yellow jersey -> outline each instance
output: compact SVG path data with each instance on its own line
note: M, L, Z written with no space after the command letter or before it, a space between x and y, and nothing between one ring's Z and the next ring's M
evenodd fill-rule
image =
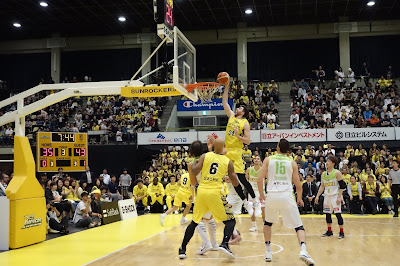
M388 198L392 197L390 193L389 192L389 184L387 183L385 184L381 184L380 186L381 198Z
M213 152L209 152L205 154L204 162L203 163L201 179L199 183L199 189L201 188L210 189L214 189L221 190L223 186L223 182L224 178L227 173L230 160L224 155L220 155Z
M176 195L178 191L179 187L177 183L173 184L169 183L169 185L168 183L165 189L165 194L168 196L172 195Z
M138 185L136 185L133 189L133 195L138 197L147 196L147 188L144 184L140 189Z
M345 175L342 175L344 182L345 180L346 186L350 181L351 175L349 174Z
M171 158L175 159L178 158L178 152L176 151L174 152L172 151L170 152Z
M356 196L360 196L359 194L358 187L359 183L357 181L354 185L350 183L351 189L351 196L355 197Z
M242 155L244 160L247 161L251 161L252 155L252 151L248 149L247 151L245 150L243 150Z
M189 173L186 173L182 175L181 174L180 185L178 192L189 193L191 194L192 193L191 188L191 183L189 175Z
M376 188L376 182L373 182L371 186L368 182L364 185L366 185L366 190L367 192L365 196L368 197L375 197L376 195L375 196ZM368 194L371 192L373 192L373 194Z
M226 131L225 140L225 144L227 149L235 149L240 150L238 149L243 149L243 142L238 139L235 135L235 134L234 130L236 126L239 130L238 134L243 137L244 131L244 126L246 123L249 124L248 120L244 118L240 119L236 118L233 114L229 119L227 124Z
M155 186L152 182L148 187L148 194L151 196L155 196L156 193L163 195L165 195L165 192L162 184L160 183L159 183L156 185Z

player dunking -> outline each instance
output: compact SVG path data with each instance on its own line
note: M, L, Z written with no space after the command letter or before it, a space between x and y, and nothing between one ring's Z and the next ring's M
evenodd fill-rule
M186 259L186 247L192 237L197 226L207 212L211 212L216 222L224 221L225 227L223 240L219 248L231 257L234 257L233 253L230 251L228 242L233 232L236 221L231 209L226 201L221 198L221 190L223 186L223 179L226 173L227 173L238 194L245 196L235 173L233 163L223 154L224 146L224 140L217 138L214 145L214 152L209 152L203 155L197 160L193 164L191 168L191 183L193 186L197 183L196 176L201 170L201 179L199 183L192 221L186 229L184 238L179 249L179 259Z
M261 197L260 196L258 188L258 177L260 172L262 161L261 162L261 157L257 155L258 156L255 156L253 160L254 166L252 166L246 169L246 178L249 182L253 188L257 198ZM252 232L258 231L258 229L256 221L256 217L253 213L253 215L251 218L253 224L250 230ZM265 219L265 211L264 206L265 208L265 202L261 202L262 212L262 216L264 222ZM265 185L263 183L263 192L264 190Z
M271 231L273 223L279 222L279 213L282 217L283 222L286 227L295 229L301 250L299 258L304 261L309 265L313 265L314 261L308 254L306 250L306 235L297 205L303 206L302 195L302 186L298 174L298 169L297 165L287 154L290 148L289 142L285 139L281 139L277 146L277 154L266 158L263 163L261 170L258 176L258 188L261 201L265 200L265 210L264 235L266 247L265 260L269 262L272 261L272 251L270 246L271 242ZM266 175L268 179L267 188L267 194L265 197L263 185ZM292 183L295 184L297 193L297 204L294 199Z
M246 209L251 217L253 213L257 216L261 215L261 205L254 192L253 188L247 180L245 176L245 169L242 156L243 148L243 143L249 145L251 141L250 136L250 125L246 118L249 112L246 106L242 105L236 109L236 113L234 113L228 103L229 81L224 85L225 87L223 94L223 104L224 110L229 119L227 125L225 139L227 153L226 156L231 160L234 165L235 172L238 177L240 182L242 183L253 200L254 204L255 212L253 212L253 206L246 198L239 195L243 201Z
M343 240L344 236L343 223L344 225L343 219L341 215L341 209L342 195L343 191L346 187L346 184L343 180L341 172L333 168L338 164L338 158L333 156L329 156L326 163L327 171L323 172L321 180L321 185L319 189L318 193L315 199L315 203L319 205L319 196L324 192L323 210L326 215L326 219L328 230L321 236L325 237L334 236L331 228L332 224L332 219L331 214L334 213L337 218L340 230L338 238Z

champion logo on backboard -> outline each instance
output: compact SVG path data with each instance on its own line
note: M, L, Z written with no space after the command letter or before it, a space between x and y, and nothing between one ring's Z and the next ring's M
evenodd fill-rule
M157 139L165 139L165 136L161 135L163 134L158 134Z

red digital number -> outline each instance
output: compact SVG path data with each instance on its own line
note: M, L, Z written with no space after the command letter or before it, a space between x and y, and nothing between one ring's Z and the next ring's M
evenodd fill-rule
M84 157L86 155L86 151L85 148L77 148L76 150L75 148L75 153L79 155L77 156Z
M42 160L41 163L42 168L43 167L47 167L47 161L46 160Z
M173 26L173 12L169 5L167 3L166 6L166 22L171 26Z
M53 155L53 148L43 148L43 156L46 157L52 157Z

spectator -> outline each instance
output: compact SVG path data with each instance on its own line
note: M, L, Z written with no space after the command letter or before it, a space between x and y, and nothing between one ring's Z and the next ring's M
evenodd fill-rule
M146 209L146 208L148 205L148 196L147 187L144 185L142 180L140 179L137 180L137 184L134 188L133 191L133 195L135 199L135 202L140 209Z
M0 196L6 196L6 191L5 191L6 189L4 180L4 176L2 175L0 175Z
M148 199L149 203L148 210L163 206L165 211L166 207L164 204L164 200L165 192L163 187L161 183L158 182L158 178L156 176L154 179L153 177L153 182L148 187L148 195L149 195Z
M366 63L367 62L363 62L363 64L361 70L361 76L363 76L365 85L366 86L368 85L370 76L371 75Z
M377 195L379 194L379 186L374 180L374 176L370 175L369 174L368 179L368 181L364 184L363 191L364 195L365 193L365 198L366 204L370 212L375 215L378 211L377 209L378 199Z
M73 221L76 227L85 227L92 228L98 225L102 225L100 220L102 216L101 214L97 213L93 213L91 209L91 204L92 200L89 197L87 192L83 192L81 196L82 198L77 207L74 214Z
M392 211L393 203L393 199L390 193L390 188L388 183L387 182L387 177L383 175L382 175L380 179L381 183L380 186L379 186L381 199L387 208L389 212L389 214L392 214L393 216L394 212Z
M90 171L90 167L88 166L85 167L85 172L82 174L80 182L82 183L82 182L86 181L87 185L87 190L85 191L88 191L92 188L95 176L94 173Z
M110 182L110 174L109 176L108 171L105 167L103 170L103 173L99 176L103 178L103 183L107 186Z
M52 233L59 233L65 235L69 233L68 227L68 223L69 219L68 216L63 215L61 219L61 221L59 221L58 217L62 215L60 213L57 209L53 203L49 201L46 201L47 216L46 214L47 223Z
M119 187L121 187L121 193L124 199L130 198L132 197L128 194L128 190L132 183L132 177L127 173L127 169L125 168L124 167L123 172L120 176L119 181Z
M109 192L111 193L111 198L112 196L113 201L117 201L123 199L123 197L120 193L116 175L112 175L110 181L110 183L108 185Z
M355 176L351 176L350 181L347 185L347 192L349 196L349 203L350 213L355 214L360 214L361 212L362 191L362 188L360 183L355 181L356 180Z
M354 88L355 82L355 74L352 70L351 68L347 69L349 70L348 78L350 86L350 88Z
M312 182L313 179L311 175L307 174L309 175L306 175L306 182L302 184L303 190L302 194L304 205L303 214L307 211L311 211L316 208L315 207L314 199L316 196L318 191L316 186L314 182Z
M104 186L100 187L101 195L101 201L106 202L119 201L117 200L113 200L111 193L110 194L108 187L106 185L102 185Z
M393 168L389 173L389 187L391 188L392 196L392 197L394 201L394 216L392 217L398 217L398 214L399 202L398 198L400 194L400 173L397 161L393 161Z

